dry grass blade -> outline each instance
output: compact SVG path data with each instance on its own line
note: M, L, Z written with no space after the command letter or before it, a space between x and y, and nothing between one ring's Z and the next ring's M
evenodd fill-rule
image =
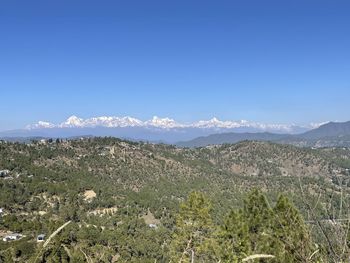
M70 259L71 257L72 259L72 256L69 249L67 248L68 247L62 244L61 246L63 247Z
M90 263L90 262L93 263L92 259L80 248L80 250L83 254L87 262Z
M70 221L67 222L61 226L55 231L52 233L44 244L43 247L44 248L50 243L51 239L55 237L59 232L69 224L72 222Z
M275 258L275 256L266 254L254 254L256 255L252 255L247 257L242 260L242 262L247 262L251 260L258 259L262 259Z
M310 261L316 253L317 254L319 251L319 250L318 248L317 250L313 252L309 258Z

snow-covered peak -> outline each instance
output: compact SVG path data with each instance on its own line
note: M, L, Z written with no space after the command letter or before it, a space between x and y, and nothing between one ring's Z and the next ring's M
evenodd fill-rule
M33 129L48 128L54 128L55 126L55 125L49 122L43 121L39 121L39 122L35 124L29 125L26 126L26 129Z
M61 127L82 127L84 123L84 120L74 115L73 115L70 117L64 122L59 126Z
M160 118L156 116L155 115L152 119L145 122L143 123L147 126L151 126L159 128L164 128L166 129L171 128L175 128L184 127L184 125L176 122L175 120L168 118Z
M199 121L193 124L194 127L201 128L224 128L228 129L237 128L244 126L250 127L250 123L244 120L236 121L222 121L215 117L211 119L206 121L206 120Z
M101 117L95 117L87 119L84 122L84 126L87 127L96 127L100 126L105 127L131 127L142 126L143 122L135 118L129 117L128 116L124 117L111 117L103 116Z

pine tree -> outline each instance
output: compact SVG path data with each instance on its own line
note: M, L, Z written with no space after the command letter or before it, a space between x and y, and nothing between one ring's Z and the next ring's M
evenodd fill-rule
M247 221L249 237L251 245L251 252L254 254L264 253L265 254L270 254L274 252L272 245L273 241L273 237L271 227L273 216L273 212L268 203L266 196L259 190L255 189L248 196L244 203L243 214L243 220Z
M186 202L181 204L179 213L176 219L176 228L172 240L170 248L170 256L171 262L210 262L215 261L216 255L215 255L218 250L214 236L214 225L213 225L210 213L211 209L211 204L201 192L192 192L189 196Z
M238 211L232 210L226 218L222 227L219 235L220 239L221 257L224 262L237 262L241 260L250 254L251 248L249 237L249 229L248 225L244 219L242 215L242 211Z
M308 262L309 257L312 253L312 245L309 233L302 217L298 210L294 206L287 197L281 195L278 200L273 210L275 218L273 226L273 232L275 237L281 248L279 251L280 252L278 256L279 260L286 262Z

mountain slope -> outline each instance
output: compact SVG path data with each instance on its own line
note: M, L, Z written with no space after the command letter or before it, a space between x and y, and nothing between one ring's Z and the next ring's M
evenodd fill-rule
M317 128L306 132L298 136L298 137L308 139L319 139L327 137L336 137L350 135L350 121L346 122L330 122L321 126Z

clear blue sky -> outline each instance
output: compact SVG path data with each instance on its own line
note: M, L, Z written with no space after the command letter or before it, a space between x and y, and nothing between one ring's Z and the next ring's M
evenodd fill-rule
M0 2L0 130L19 128L42 119L58 123L73 114L84 118L103 115L128 115L145 120L155 115L166 116L185 122L214 117L233 120L239 119L273 123L304 123L331 120L345 121L350 119L350 1L299 0L287 1L252 0L231 1L170 1L134 0L122 1L57 1L20 1L12 0Z

